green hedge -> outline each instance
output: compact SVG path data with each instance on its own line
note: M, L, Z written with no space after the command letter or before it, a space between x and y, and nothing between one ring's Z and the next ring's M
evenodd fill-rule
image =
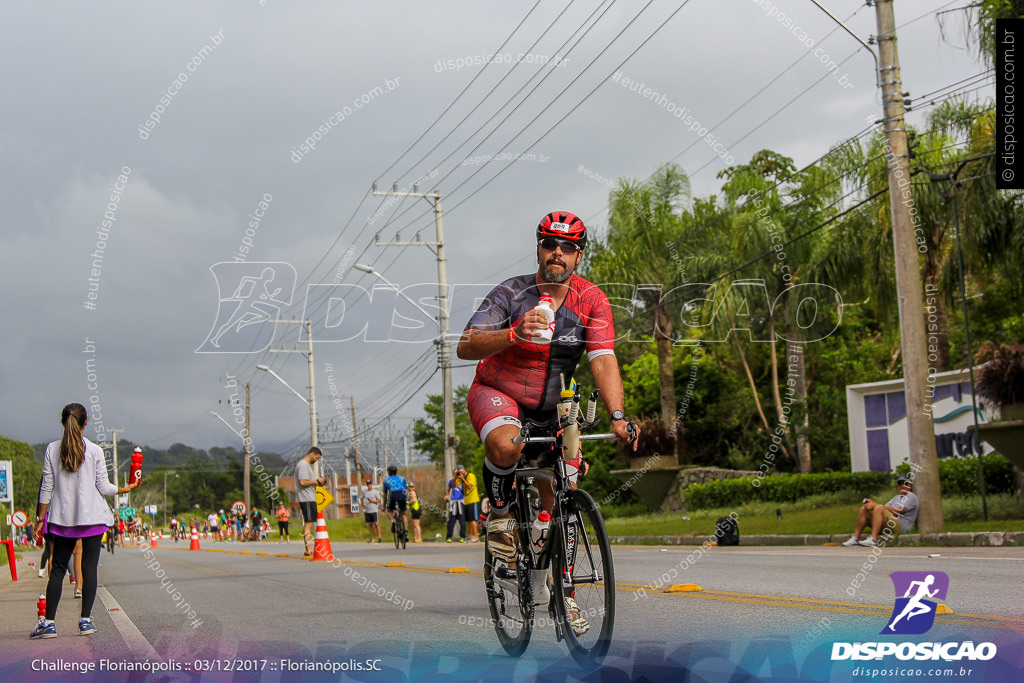
M795 474L779 474L758 479L754 477L721 480L689 486L684 493L689 509L738 507L751 501L790 503L812 495L840 492L849 492L858 498L872 495L889 485L891 478L887 472L859 472L855 473L834 472L830 473Z
M736 508L750 501L790 503L812 495L840 492L849 492L854 499L871 496L888 487L894 486L893 476L886 472L826 473L770 475L759 480L754 477L721 480L689 486L684 493L689 509L722 508ZM938 464L941 490L944 496L978 495L978 475L977 458L941 459ZM1014 467L1003 455L983 455L987 494L1011 493L1015 490ZM904 464L896 468L896 473L909 473L909 465Z
M979 495L977 457L951 458L939 460L938 465L940 484L943 496L960 495ZM1014 469L1012 465L1005 457L995 454L982 456L987 493L1011 493L1015 490ZM908 473L910 469L907 464L896 467L897 473Z

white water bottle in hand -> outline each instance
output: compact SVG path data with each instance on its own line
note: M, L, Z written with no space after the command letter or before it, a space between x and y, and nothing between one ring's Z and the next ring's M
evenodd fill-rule
M532 338L533 342L539 344L549 344L552 340L555 323L555 316L552 299L546 294L542 294L539 303L533 310L540 310L545 316L547 323L547 327L543 329L539 330L539 335Z
M548 533L550 528L551 518L550 513L545 510L541 510L531 529L532 546L535 552L540 553L546 544Z

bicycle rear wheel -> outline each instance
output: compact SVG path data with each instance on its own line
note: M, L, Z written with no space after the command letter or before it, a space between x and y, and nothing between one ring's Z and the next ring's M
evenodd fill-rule
M398 520L396 527L399 533L399 541L401 545L401 549L406 549L408 538L407 530L405 525L404 516L405 515L399 514L397 518Z
M517 579L505 578L502 575L508 572L507 565L504 561L492 556L489 550L485 548L484 577L491 618L500 644L509 655L517 657L523 654L529 643L532 633L535 609L531 601L525 599L518 580L524 576L522 571Z
M400 548L400 541L401 533L399 529L399 523L397 513L395 518L392 522L392 529L394 541L394 545L396 550Z
M552 563L556 617L559 627L573 657L580 665L593 667L609 650L614 625L615 603L615 580L610 544L602 517L593 499L585 491L574 489L569 492L562 504L561 517L555 531ZM570 623L566 602L566 598L573 598L579 607L580 615L590 624L583 633L577 633Z

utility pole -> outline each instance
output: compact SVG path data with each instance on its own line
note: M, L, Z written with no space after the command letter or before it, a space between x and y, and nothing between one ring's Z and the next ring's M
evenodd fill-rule
M444 461L446 480L451 478L455 464L455 430L451 362L451 351L449 341L449 313L441 201L441 193L436 190L431 193L420 193L414 184L412 192L398 191L396 183L390 192L378 192L374 182L373 191L374 196L405 196L426 198L432 201L435 220L436 242L426 242L418 240L410 242L395 241L391 242L380 242L378 233L375 239L376 246L419 246L436 247L439 293L439 338L442 378L444 453Z
M354 445L354 455L357 477L357 482L360 486L363 481L363 472L359 457L359 444L355 410L354 397L350 397L350 402L352 418L352 425Z
M316 403L314 362L313 353L313 340L311 328L311 321L307 319L304 323L306 328L307 338L307 354L308 366L309 388L310 429L312 446L319 447Z
M918 527L924 533L941 532L943 528L940 485L938 475L934 428L930 411L930 400L926 401L926 391L934 392L928 382L927 348L925 330L923 294L913 216L913 198L909 162L909 152L904 115L904 106L892 0L875 0L880 64L880 76L884 114L882 123L886 138L886 155L889 171L889 195L893 232L906 402L909 455L914 474L914 489L919 499Z
M243 484L243 494L246 511L251 510L250 491L250 461L252 449L252 444L250 428L250 384L247 382L245 386L245 430L243 444L244 451Z
M118 479L118 468L117 445L117 434L125 431L125 428L112 428L108 430L111 435L112 445L113 475L114 485L120 487ZM119 507L121 500L121 496L115 495L115 507Z
M300 353L306 355L308 366L308 398L299 397L307 403L309 409L310 429L310 439L312 447L319 447L317 416L315 393L315 379L313 345L313 340L311 326L311 321L307 319L302 321L296 320L279 320L278 323L290 323L304 325L307 337L307 349L304 351L292 349L268 349L272 353ZM321 477L323 472L321 464L317 462L314 467L314 473L317 478ZM326 517L335 519L339 518L336 513L331 518L331 509L329 506ZM257 366L261 369L265 366ZM293 393L297 393L293 388Z

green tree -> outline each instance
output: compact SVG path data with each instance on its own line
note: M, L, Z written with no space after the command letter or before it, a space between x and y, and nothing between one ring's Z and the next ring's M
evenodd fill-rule
M0 460L9 460L12 464L12 482L14 497L14 509L19 509L24 511L29 515L29 519L34 519L36 503L42 474L42 463L36 457L32 446L25 442L13 440L0 435Z
M468 385L459 385L453 397L453 404L455 423L456 447L455 451L457 464L462 464L475 474L482 472L484 457L484 447L472 426L467 407ZM423 406L428 418L418 418L413 423L413 437L416 448L420 451L426 453L431 461L439 468L444 468L443 404L442 395L428 394L428 400Z
M807 279L817 235L791 241L834 212L839 185L828 171L815 167L797 173L792 160L768 149L755 153L749 163L725 169L719 176L726 178L722 190L728 211L711 222L703 221L703 238L695 239L684 260L694 270L715 277L715 285L696 303L705 327L699 338L731 341L766 438L773 435L784 457L807 473L812 468L806 404L808 385L806 345L828 331L826 309L835 299L828 288L817 287ZM786 371L785 381L781 380L778 356L780 339L786 343L783 347ZM768 396L763 398L757 382L763 367L768 380ZM776 424L772 424L763 404L774 404ZM790 431L795 432L796 446L790 440ZM818 301L816 310L805 302ZM786 397L783 401L782 383L786 383Z
M673 308L664 300L664 293L685 282L686 276L673 247L680 237L680 216L690 197L690 185L687 175L676 164L664 164L646 182L621 179L610 197L609 230L603 243L595 240L583 275L598 284L619 283L636 286L633 294L650 314L650 326L657 348L661 424L674 435L675 429L676 401L671 349L675 330ZM682 462L686 462L686 455L676 445L675 452Z

